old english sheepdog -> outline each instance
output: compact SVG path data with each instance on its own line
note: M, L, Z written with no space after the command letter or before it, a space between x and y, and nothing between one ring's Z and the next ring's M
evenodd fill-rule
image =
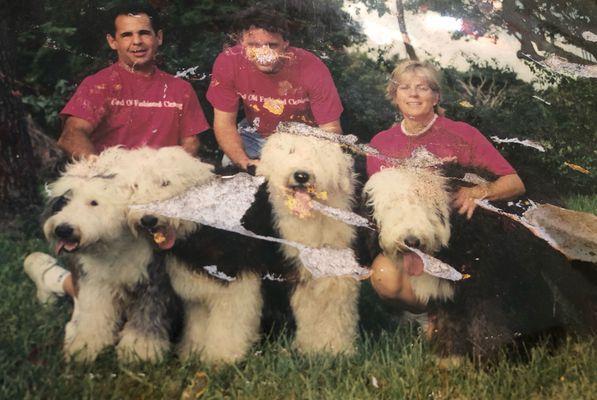
M205 362L218 364L235 362L243 358L251 346L258 340L262 305L261 286L261 276L267 265L274 263L271 259L277 258L275 244L192 222L161 216L154 213L132 210L129 214L129 222L135 230L149 232L149 239L156 242L158 252L165 256L167 270L176 294L182 299L184 307L184 326L181 340L178 346L179 356L184 359L195 355ZM192 187L218 179L207 165L188 157L184 161L180 156L177 161L159 168L149 168L135 181L134 203L139 204L173 197Z
M127 226L128 207L132 193L126 176L137 162L147 155L145 150L131 151L115 148L106 151L96 158L81 160L69 165L60 178L48 186L50 197L44 218L43 231L48 240L54 244L56 253L69 252L75 259L73 275L77 292L78 312L66 326L65 333L64 351L66 356L77 361L93 361L104 347L117 343L118 358L124 361L142 360L155 361L161 358L169 346L172 309L175 305L166 274L160 260L155 258L151 246L144 240L139 240Z
M267 178L267 196L271 205L274 228L281 238L315 248L327 247L339 249L350 247L355 236L355 227L312 210L304 214L289 206L289 202L304 203L305 198L314 198L325 205L348 211L352 208L354 187L353 160L349 155L343 153L339 145L325 140L279 132L269 137L263 149L257 173ZM295 348L304 353L352 353L357 335L359 282L351 277L339 276L314 279L310 272L301 264L297 248L283 244L282 252L287 261L294 267L294 286L290 301L296 324Z
M406 244L432 254L471 277L454 283L433 277L426 278L423 285L417 276L411 278L413 289L421 300L429 299L437 314L437 329L434 335L434 341L440 354L446 356L470 354L477 360L493 359L505 345L528 344L545 335L573 328L583 332L595 331L597 317L597 296L592 283L571 267L567 259L520 224L500 215L478 208L470 221L450 210L451 192L466 184L462 179L464 172L462 167L447 166L446 173L425 169L402 167L383 170L372 176L366 185L365 191L375 219L379 226L379 244L387 256L396 258ZM495 203L500 207L507 208L507 203Z
M446 191L445 178L429 170L421 168L400 167L398 168L386 168L371 176L364 188L367 205L373 210L373 217L379 229L379 244L385 255L396 263L408 246L417 248L432 255L447 245L450 237L450 194ZM454 292L451 282L424 273L410 278L414 294L422 304L427 304L430 299L443 301L452 298Z

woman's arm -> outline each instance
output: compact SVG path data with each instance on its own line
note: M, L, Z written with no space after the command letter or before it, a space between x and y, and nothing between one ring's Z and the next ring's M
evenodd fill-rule
M499 177L496 181L486 184L470 187L462 187L456 194L454 200L454 206L460 214L466 214L467 219L471 218L476 207L475 199L499 200L511 198L521 195L525 192L525 187L518 174L510 174Z

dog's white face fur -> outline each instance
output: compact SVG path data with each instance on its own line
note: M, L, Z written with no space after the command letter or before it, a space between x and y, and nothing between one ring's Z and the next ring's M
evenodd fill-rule
M126 220L129 191L117 184L114 177L99 177L91 178L75 176L64 176L48 187L51 193L50 207L53 207L55 212L45 221L43 228L46 238L55 244L57 251L65 250L71 252L91 252L99 245L108 246L111 242L120 240L128 231Z
M343 153L339 145L325 140L315 138L284 133L277 133L269 137L263 148L260 162L257 169L257 174L267 177L268 185L271 194L284 195L287 189L295 189L302 185L297 181L297 177L304 180L303 184L312 188L317 192L327 192L328 200L323 202L335 207L345 209L350 207L354 184L354 178L352 170L353 162L350 156Z
M437 173L421 168L412 168L401 167L384 169L371 176L364 188L367 198L368 205L373 208L373 216L380 230L379 242L387 257L394 258L405 249L405 242L415 239L419 241L421 250L431 254L437 251L448 243L450 236L450 197L444 185L445 179Z
M269 137L262 150L261 160L257 168L257 174L265 176L268 182L269 196L273 211L275 225L283 238L301 243L308 246L317 248L325 246L336 248L349 248L355 233L355 228L318 212L313 212L306 218L298 217L287 205L288 196L294 196L301 192L309 194L320 202L342 210L350 210L353 202L354 181L352 157L343 153L339 145L322 139L285 133L277 133ZM295 258L299 253L294 247L283 245L283 252L287 258ZM322 198L315 195L323 193L328 197Z
M211 165L202 162L186 153L181 147L166 147L159 149L144 148L132 151L128 163L133 167L126 175L127 182L132 191L131 204L143 204L151 202L165 200L179 195L194 186L205 184L214 178ZM155 226L155 230L174 230L177 237L183 237L197 229L198 225L191 222L155 215L158 220ZM147 214L139 210L130 210L128 216L129 226L136 232L141 226L141 219Z

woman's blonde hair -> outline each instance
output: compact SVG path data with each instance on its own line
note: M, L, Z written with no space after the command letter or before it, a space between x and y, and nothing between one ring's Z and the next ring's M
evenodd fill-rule
M401 62L400 62L392 72L386 88L386 96L397 109L398 107L395 100L397 90L399 85L399 81L402 76L407 73L421 73L426 79L428 84L432 91L438 95L438 98L441 97L440 82L440 74L437 70L431 63L423 61L406 60ZM438 104L434 108L438 111Z

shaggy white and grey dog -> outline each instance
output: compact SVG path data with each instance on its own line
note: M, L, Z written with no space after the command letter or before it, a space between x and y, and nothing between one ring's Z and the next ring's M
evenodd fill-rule
M367 205L372 209L374 218L379 230L379 244L384 254L398 265L403 252L408 250L406 246L414 247L432 255L447 245L450 238L450 195L446 189L445 178L436 172L422 168L404 167L383 169L370 177L364 188ZM431 299L443 301L453 297L454 289L450 281L424 273L418 276L411 276L410 279L415 296L424 305Z
M274 246L262 241L195 223L133 210L129 214L129 224L139 230L148 231L152 237L161 236L158 253L164 254L166 267L176 294L182 299L184 308L184 326L181 340L178 346L179 356L184 359L195 356L208 363L233 363L244 357L251 345L258 341L262 305L261 286L261 275L266 259L275 252ZM175 171L172 167L148 168L135 182L136 192L133 196L134 202L139 204L150 201L166 199L181 193L190 187L206 183L216 178L208 166L190 158L178 157L174 163L179 169ZM204 267L215 268L224 278L220 279L209 274Z
M312 247L350 248L355 235L354 227L312 210L307 217L298 215L287 205L289 199L295 199L299 196L325 194L317 199L322 203L343 210L350 211L352 207L354 187L353 160L349 155L343 153L339 145L325 140L285 133L277 133L269 137L263 149L257 173L266 177L270 203L273 210L273 224L281 238ZM283 256L298 270L295 287L291 295L291 306L296 322L297 329L294 345L302 353L350 353L354 351L354 341L357 336L358 313L357 308L359 282L350 277L329 277L314 279L309 271L302 265L295 247L282 245Z
M116 148L106 151L96 158L82 160L69 165L60 178L48 186L50 196L43 226L44 234L54 244L56 253L67 252L75 257L74 283L77 290L78 314L66 325L64 350L66 357L79 361L92 361L106 347L117 343L118 358L125 361L141 360L158 361L168 348L171 319L168 312L173 306L173 300L167 296L168 286L167 277L159 263L154 259L151 246L144 240L139 240L127 226L128 207L134 188L128 183L135 165L146 157L149 150L129 151Z

